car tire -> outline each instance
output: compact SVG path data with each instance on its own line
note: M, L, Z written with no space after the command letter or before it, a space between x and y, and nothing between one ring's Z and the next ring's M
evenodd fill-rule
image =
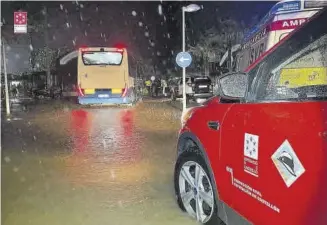
M174 180L175 188L176 199L179 206L181 210L185 211L192 217L198 220L201 224L208 225L224 225L223 221L218 217L217 210L217 204L215 198L215 194L216 190L214 190L207 166L203 158L197 149L191 152L187 150L179 156L175 166ZM189 175L192 175L192 178L195 178L195 172L194 177L190 171L192 167L197 167L198 171L200 168L202 179L201 184L196 187L196 190L192 190L191 185L188 191L186 191L186 185L183 180L185 175L185 168L189 168ZM203 196L203 194L196 194L203 191L212 198L210 202L212 203L211 207L207 204L204 206L209 206L205 209L202 202L202 213L204 212L207 218L203 219L204 218L199 219L196 212L197 210L196 205L198 201L204 201L204 199L199 196ZM193 193L190 201L183 200L181 196L184 195L184 200L189 193ZM204 185L205 182L206 188Z

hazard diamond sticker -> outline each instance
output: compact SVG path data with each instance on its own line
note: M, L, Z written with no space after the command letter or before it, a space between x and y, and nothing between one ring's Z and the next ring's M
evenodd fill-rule
M284 181L287 187L290 187L305 171L305 169L296 154L289 142L285 140L272 156L271 158Z

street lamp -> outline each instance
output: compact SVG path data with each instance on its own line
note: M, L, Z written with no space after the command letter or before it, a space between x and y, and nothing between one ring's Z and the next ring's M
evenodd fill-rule
M3 36L1 39L2 54L3 62L4 75L5 91L6 110L6 113L9 117L10 113L10 106L9 91L8 84L7 71L6 58L5 41ZM3 26L3 24L0 25Z
M195 12L203 8L203 6L195 5L197 4L190 4L190 5L183 7L182 8L182 51L185 52L185 12ZM186 108L186 69L185 67L181 68L183 69L183 112L185 112Z

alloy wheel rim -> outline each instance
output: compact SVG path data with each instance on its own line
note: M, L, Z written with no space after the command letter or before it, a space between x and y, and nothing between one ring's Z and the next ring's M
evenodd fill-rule
M212 186L209 178L207 174L203 168L197 163L193 161L188 161L183 164L180 171L179 176L179 193L181 197L182 202L187 213L193 217L201 223L205 223L210 220L214 210L214 198Z

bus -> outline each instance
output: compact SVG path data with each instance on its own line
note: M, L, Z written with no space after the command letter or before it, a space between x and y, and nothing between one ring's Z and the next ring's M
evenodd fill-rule
M311 0L283 0L274 5L262 20L249 32L245 36L241 48L238 52L236 58L236 71L244 71L253 63L265 52L272 48L277 43L295 29L303 24L311 17L324 7L327 6L327 0L320 1L318 0L313 1Z
M84 48L79 48L77 60L77 85L76 89L78 94L78 103L84 105L131 104L136 101L136 96L134 86L134 78L130 75L127 48L90 47L82 47Z

